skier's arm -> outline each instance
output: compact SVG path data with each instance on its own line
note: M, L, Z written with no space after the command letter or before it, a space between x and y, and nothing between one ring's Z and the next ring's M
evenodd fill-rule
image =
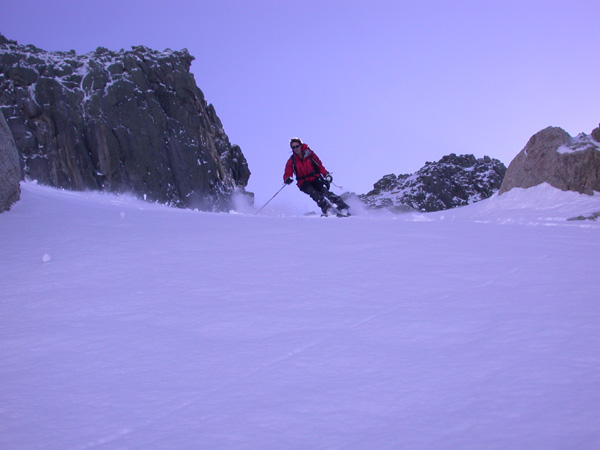
M293 176L293 171L292 160L291 158L287 161L283 177L284 183L288 178L292 178Z

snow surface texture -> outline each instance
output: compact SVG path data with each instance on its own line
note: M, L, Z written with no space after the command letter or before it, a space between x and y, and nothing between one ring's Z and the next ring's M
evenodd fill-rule
M546 185L506 193L466 207L438 213L366 214L344 219L280 215L266 208L266 215L209 213L173 209L110 194L65 192L25 182L21 201L0 217L0 386L0 449L466 449L600 449L600 332L599 221L566 221L600 211L600 197L559 191Z

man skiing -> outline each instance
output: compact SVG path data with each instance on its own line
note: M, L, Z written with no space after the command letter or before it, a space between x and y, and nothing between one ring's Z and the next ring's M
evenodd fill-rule
M333 179L330 173L324 167L318 156L305 144L298 137L290 139L290 145L293 153L287 161L283 178L286 184L291 184L293 180L292 176L295 175L299 189L311 197L321 209L324 216L333 213L344 216L349 216L349 206L337 195L329 191L330 185Z

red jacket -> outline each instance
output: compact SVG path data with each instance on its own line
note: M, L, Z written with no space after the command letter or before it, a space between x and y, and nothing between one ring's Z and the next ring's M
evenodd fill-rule
M309 148L307 144L303 144L301 148L301 153L302 157L298 157L294 152L287 162L283 178L285 180L295 175L297 180L297 185L300 187L304 181L312 181L321 176L324 176L328 173L318 156Z

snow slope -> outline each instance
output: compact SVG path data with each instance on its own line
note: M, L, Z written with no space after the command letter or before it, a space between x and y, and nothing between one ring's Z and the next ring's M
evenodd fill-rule
M546 185L524 191L518 189L463 208L430 214L364 215L343 219L281 215L266 208L266 215L206 213L165 208L123 196L67 192L24 183L21 201L0 217L0 443L1 449L466 449L600 449L600 331L599 222L564 220L600 211L600 197L560 192Z

